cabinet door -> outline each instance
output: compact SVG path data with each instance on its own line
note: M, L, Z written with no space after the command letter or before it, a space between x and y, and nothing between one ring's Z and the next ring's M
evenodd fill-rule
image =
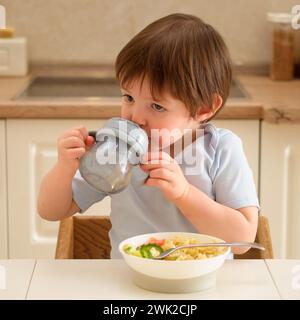
M216 127L221 128L225 128L230 130L234 133L240 137L243 143L244 150L249 163L249 165L253 172L254 180L256 187L258 190L259 182L259 149L260 141L259 143L260 135L260 120L215 120L213 122Z
M0 259L7 259L8 255L7 250L8 243L7 242L7 203L7 179L6 156L6 139L5 120L0 120Z
M96 130L103 126L104 120L45 120L30 120L13 119L7 121L7 141L8 163L8 194L9 216L9 258L53 258L55 254L55 249L59 222L48 222L39 217L36 206L39 187L42 178L53 166L57 159L57 139L61 133L73 127L80 125L85 125L88 130ZM107 196L103 201L93 205L85 214L97 215L108 215L110 212L110 200Z
M272 241L276 258L300 258L300 180L300 124L283 124L277 125L275 124L263 123L262 130L262 146L261 169L261 197L262 213L269 217L271 231Z

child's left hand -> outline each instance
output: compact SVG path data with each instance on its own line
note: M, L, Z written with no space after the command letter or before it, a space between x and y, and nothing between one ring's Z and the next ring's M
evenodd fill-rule
M149 176L144 185L158 187L162 191L164 195L168 200L173 201L177 200L182 197L188 192L189 188L189 184L182 172L182 171L178 163L171 157L167 153L163 152L151 153L149 152L145 158L147 159L140 166L143 171L149 172ZM156 161L153 164L152 161Z

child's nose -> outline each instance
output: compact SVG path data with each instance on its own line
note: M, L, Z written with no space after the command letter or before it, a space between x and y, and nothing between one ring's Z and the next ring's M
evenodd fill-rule
M143 108L135 107L134 108L132 112L132 118L131 120L136 123L140 126L145 126L146 122L145 115L142 109Z

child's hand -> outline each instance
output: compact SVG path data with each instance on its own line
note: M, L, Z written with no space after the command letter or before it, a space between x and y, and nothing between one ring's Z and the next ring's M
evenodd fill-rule
M149 173L149 178L146 180L145 185L158 187L163 193L166 198L171 201L174 201L184 196L188 192L189 188L189 184L184 176L180 167L177 162L166 153L164 152L160 152L158 153L148 153L145 161L140 166L142 170ZM154 159L156 163L151 163Z
M63 165L76 171L79 167L80 160L86 152L88 150L92 147L95 141L93 137L88 135L87 129L82 126L81 127L77 127L67 131L62 134L59 138L57 143L58 151L58 162Z

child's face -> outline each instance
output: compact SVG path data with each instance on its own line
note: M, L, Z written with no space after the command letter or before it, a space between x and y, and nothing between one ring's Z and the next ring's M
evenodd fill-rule
M153 135L153 129L161 135L165 135L167 129L168 132L172 132L172 130L177 129L176 132L180 134L172 138L172 134L170 141L166 144L166 139L160 140L158 149L164 148L181 138L184 133L184 129L190 129L194 130L199 127L199 119L197 121L191 117L189 112L183 102L172 97L168 91L165 91L159 101L154 101L151 95L149 83L145 77L141 91L139 80L133 82L130 88L121 88L122 96L122 100L121 117L136 123L147 132L149 139L149 147L151 147L151 131Z

